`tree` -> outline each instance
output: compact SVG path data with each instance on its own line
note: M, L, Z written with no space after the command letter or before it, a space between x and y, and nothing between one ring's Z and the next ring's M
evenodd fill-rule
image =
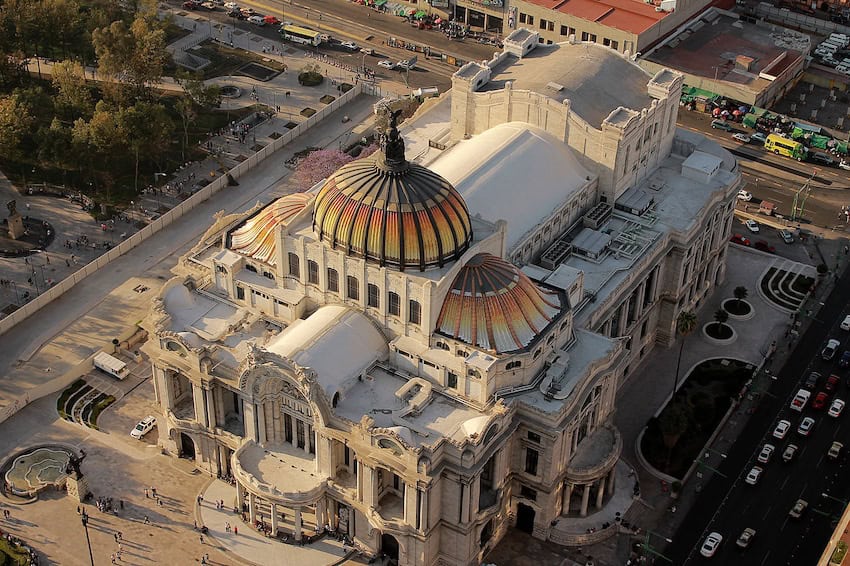
M295 170L294 179L296 183L301 191L306 191L320 181L329 177L338 169L343 165L353 160L353 157L341 151L333 149L319 149L312 152L298 162Z
M194 109L194 105L190 99L186 97L180 97L174 107L181 119L181 123L183 128L183 135L181 141L181 160L185 162L186 160L186 148L188 144L188 128L197 119L197 114Z
M55 98L56 111L69 118L84 117L89 117L93 110L93 101L86 81L83 66L76 62L65 60L54 65L52 73L52 83L58 92Z
M19 102L18 97L14 95L0 98L0 154L13 158L22 156L22 143L29 131L34 119L27 106Z
M120 79L127 82L131 87L133 98L138 99L146 96L150 85L159 81L162 76L164 65L169 56L166 48L164 32L155 21L138 13L129 28L123 21L114 21L109 26L93 30L92 41L98 60L100 72L106 75L109 80L114 81Z
M746 287L742 286L737 286L734 290L734 296L737 301L736 307L740 308L742 300L748 296L748 291Z
M673 449L678 442L682 435L688 428L690 420L687 409L683 403L674 401L663 410L659 417L658 422L662 437L663 444L667 449L667 455L665 469L669 469Z
M185 93L193 103L201 108L206 110L218 108L221 103L221 93L220 86L215 84L205 85L201 75L197 73L193 74L186 71L179 71L175 77L176 82L181 85Z
M143 102L138 102L134 105L123 109L118 113L117 122L127 137L129 147L132 152L134 161L134 190L138 193L138 183L140 159L142 155L153 158L166 148L173 125L162 105Z
M721 308L714 312L714 318L717 332L718 330L718 333L727 321L729 317L728 312Z
M672 396L674 399L677 388L680 370L681 359L686 339L695 329L697 325L697 318L695 313L690 310L684 310L679 313L676 322L676 330L681 338L680 349L678 354L676 370L675 372Z

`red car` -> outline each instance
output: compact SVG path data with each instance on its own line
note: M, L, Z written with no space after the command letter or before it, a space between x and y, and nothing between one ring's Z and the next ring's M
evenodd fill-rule
M199 4L193 1L190 0L183 3L182 6L184 9L193 10L199 9Z
M812 402L812 409L818 410L823 408L826 404L828 400L829 395L825 392L819 392L816 396Z
M749 247L751 243L749 239L738 234L734 234L730 239L730 242Z
M268 25L278 25L282 22L279 19L272 15L266 15L264 18L265 23Z
M830 392L834 392L837 387L839 383L839 377L835 375L830 375L826 382L824 386L825 391Z
M770 245L764 240L760 240L755 243L753 247L758 250L770 253L775 253L776 251L775 247Z

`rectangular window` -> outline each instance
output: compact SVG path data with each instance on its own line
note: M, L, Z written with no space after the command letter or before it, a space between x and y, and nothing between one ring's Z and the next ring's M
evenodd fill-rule
M589 39L590 41L595 43L597 40L597 35L595 34L590 34Z
M610 39L608 38L603 38L603 45L606 46L610 46Z
M305 426L303 421L296 419L296 443L297 447L303 449L305 446Z
M457 389L458 377L455 373L450 371L447 375L447 387L454 389Z
M527 439L531 441L539 444L541 441L541 436L538 434L532 431L528 431L527 434Z
M555 22L549 21L547 23L547 30L550 31L554 31L554 23Z
M347 276L347 298L355 300L359 300L359 282L357 278L353 276Z
M589 36L588 32L582 32L581 35L581 41L588 41L589 37Z
M409 303L409 322L416 324L421 324L421 307L418 301L410 300Z
M318 268L318 264L314 261L308 259L308 283L313 284L319 284Z
M338 272L332 268L328 268L327 271L328 286L328 290L334 292L339 292L339 283Z
M292 425L292 418L289 414L284 414L284 429L286 442L292 443L293 434Z
M525 472L531 475L537 476L538 460L539 456L538 451L527 447L526 452Z
M300 277L300 261L298 255L294 253L290 252L288 255L289 270L289 274L296 277Z
M539 23L539 27L541 30L545 30L546 28L547 22L545 19L541 19Z
M537 491L529 487L525 486L521 486L520 496L527 499L532 501L536 501Z
M612 40L611 39L610 46L613 50L618 50L619 46L618 41Z
M246 299L245 298L245 291L243 287L237 285L236 289L237 299L242 300Z
M569 27L567 26L561 25L560 28L560 34L561 36L565 36L569 35Z
M390 315L396 316L400 316L400 299L399 295L393 292L389 292L388 299L388 310Z
M372 284L368 284L368 291L367 304L368 306L378 308L379 306L379 289L377 285Z
M524 13L520 13L519 16L519 22L522 23L526 23L526 14Z
M528 15L527 17L528 21L527 23L530 25L533 25L534 23L534 18L532 15Z

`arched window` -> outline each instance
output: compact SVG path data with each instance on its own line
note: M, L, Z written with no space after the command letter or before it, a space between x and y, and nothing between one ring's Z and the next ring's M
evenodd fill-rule
M398 294L392 291L388 293L388 310L390 315L395 316L400 316L400 298Z
M339 292L339 276L337 271L332 268L327 268L327 282L328 290L332 292Z
M347 276L347 298L354 300L359 300L359 282L357 278L353 276Z
M522 363L522 362L518 360L516 360L509 362L506 366L506 370L510 370L521 367Z
M409 322L415 324L421 324L421 306L419 302L415 300L409 300Z
M540 348L539 348L534 352L533 357L533 359L537 359L540 355L542 353L542 349Z
M300 260L297 254L290 252L288 254L289 274L295 277L300 277Z
M314 260L308 260L307 264L308 268L308 283L313 284L319 284L318 265Z
M340 395L339 392L335 392L333 397L332 400L332 408L336 408L340 399Z
M449 346L445 342L439 341L437 342L436 343L436 348L439 349L446 351L449 351Z
M367 286L368 295L367 293L367 305L370 307L379 308L379 290L378 286L370 283Z

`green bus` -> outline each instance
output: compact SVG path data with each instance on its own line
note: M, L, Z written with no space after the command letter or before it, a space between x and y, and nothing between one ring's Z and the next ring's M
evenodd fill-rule
M765 149L774 153L774 154L786 156L801 161L806 158L807 153L807 149L803 144L776 134L769 134L765 142Z

